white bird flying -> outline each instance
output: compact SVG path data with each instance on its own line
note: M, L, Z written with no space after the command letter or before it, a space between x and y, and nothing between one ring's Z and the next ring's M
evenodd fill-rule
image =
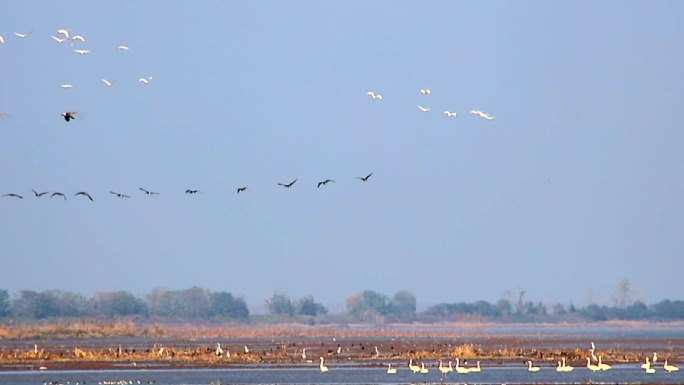
M67 39L69 38L69 31L66 29L59 29L58 31L57 29L57 34L61 34L62 35Z
M14 32L14 35L20 38L25 38L29 36L34 32L32 31L24 33L17 32Z
M424 107L420 105L418 105L419 110L423 112L427 112L431 110L431 108L429 107Z
M51 34L51 38L56 41L56 42L61 44L62 43L66 41L68 39L64 38L60 38L56 36L52 35Z
M152 81L153 77L151 76L150 76L146 78L139 78L138 80L139 82L144 84L148 84Z
M92 51L88 49L74 49L74 52L80 55L83 55L90 54Z
M484 119L489 120L494 120L495 118L495 117L487 113L483 112L479 110L471 110L470 113L476 116L478 116Z
M4 44L5 42L4 38L1 34L0 36L0 44Z
M117 50L124 51L129 51L130 48L127 46L123 45L119 45L117 48Z
M420 89L419 92L424 95L429 95L431 94L431 90L429 89Z
M86 39L85 38L83 35L76 35L70 38L72 42L75 41L85 42Z
M101 79L102 82L109 87L111 87L113 85L113 81L108 80L103 78L104 79Z
M456 117L458 113L450 111L447 110L443 112L446 117Z
M70 89L74 87L72 84L66 83L65 84L61 84L60 87L63 89Z
M382 100L383 98L383 96L381 94L373 92L374 91L369 91L365 94L369 96L374 100Z

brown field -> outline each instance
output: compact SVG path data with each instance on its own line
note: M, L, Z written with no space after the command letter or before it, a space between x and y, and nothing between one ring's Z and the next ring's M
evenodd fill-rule
M589 341L553 334L554 328L562 329L563 325L525 325L525 330L546 329L545 334L529 335L522 333L491 333L492 324L470 323L427 325L416 324L390 325L319 325L313 326L297 324L168 324L135 323L132 319L114 322L88 321L0 326L0 370L19 370L46 367L50 369L79 369L221 367L234 367L260 365L307 365L307 361L324 355L327 361L351 365L384 365L388 362L414 359L432 363L442 359L482 360L483 365L518 364L532 358L537 364L552 366L563 356L574 366L583 366L588 355ZM605 363L639 363L657 347L659 356L680 363L684 357L684 339L609 339L596 340L598 353L602 355ZM600 327L641 328L651 327L643 323L602 323ZM684 324L660 324L652 327L681 328ZM222 345L223 355L216 355L217 341ZM302 358L302 348L306 348L307 360Z

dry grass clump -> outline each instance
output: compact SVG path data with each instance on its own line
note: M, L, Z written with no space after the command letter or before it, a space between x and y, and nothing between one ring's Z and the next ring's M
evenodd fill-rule
M30 323L7 326L0 326L0 339L43 339L66 338L92 338L115 337L161 337L164 333L163 329L157 325L150 325L142 326L137 324L132 320L103 321L95 320L81 320L77 321L61 321L42 324L36 324Z

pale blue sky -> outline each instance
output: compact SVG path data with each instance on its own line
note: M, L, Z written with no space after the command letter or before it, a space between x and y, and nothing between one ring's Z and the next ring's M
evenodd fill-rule
M507 289L525 289L532 300L584 304L589 296L607 304L619 281L627 277L644 302L681 298L684 242L684 134L679 120L684 88L684 3L656 1L513 2L393 1L78 1L11 1L0 12L0 111L8 114L0 122L0 193L21 193L26 199L0 198L0 287L12 291L58 289L85 293L124 289L141 295L159 286L177 289L196 286L243 295L249 304L259 304L277 290L295 296L310 294L326 304L341 304L350 294L367 288L390 294L401 289L413 290L421 304L499 299ZM59 45L50 38L60 27L86 36L86 43ZM67 192L69 201L33 197L30 189ZM476 108L497 116L491 123L468 114ZM66 110L79 111L79 119L66 124L59 115ZM71 196L81 189L92 193L95 203ZM373 101L364 94L370 90L384 94L384 101ZM162 192L160 196L144 197L138 186ZM112 190L133 195L124 202L107 193ZM275 184L300 179L289 191ZM185 188L201 189L204 195L185 196ZM328 178L337 181L317 190L316 182ZM92 55L76 55L72 48L92 49ZM460 113L456 119L442 116L445 108ZM353 178L375 172L366 184ZM101 77L116 81L111 89L103 85ZM429 113L420 113L417 104L433 107ZM35 31L23 40L12 33ZM61 83L74 83L74 90L59 89ZM244 185L250 189L238 196L234 188ZM129 52L115 51L120 43L131 47ZM154 76L148 87L136 79ZM419 95L420 88L431 88L431 96Z

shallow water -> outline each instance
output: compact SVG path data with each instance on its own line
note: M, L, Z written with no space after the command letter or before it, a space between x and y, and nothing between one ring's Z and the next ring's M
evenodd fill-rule
M554 383L563 384L586 383L656 383L669 384L684 383L684 375L680 372L668 373L660 369L654 374L646 374L635 365L620 365L608 371L592 373L585 368L577 368L571 373L557 373L554 368L544 367L540 372L530 373L523 367L485 367L481 373L458 374L452 373L442 379L438 370L433 367L428 374L414 374L404 367L400 368L397 374L391 375L386 373L386 369L376 368L336 368L331 365L329 373L322 373L314 366L307 368L209 369L171 370L59 371L4 372L0 373L0 384L15 385L39 385L54 382L64 384L97 384L113 381L131 381L130 384L187 385L205 385L215 382L223 384L393 384L438 383L515 384Z

